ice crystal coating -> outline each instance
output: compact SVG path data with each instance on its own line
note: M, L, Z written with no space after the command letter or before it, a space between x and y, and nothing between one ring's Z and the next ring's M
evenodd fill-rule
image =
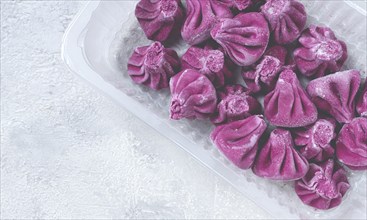
M329 28L312 25L304 31L299 39L300 47L294 50L294 56L295 62L300 72L305 76L314 78L321 77L325 75L339 71L346 60L348 56L346 44L336 38L334 32Z
M276 129L272 131L267 142L264 146L260 151L257 157L252 169L254 173L258 176L270 179L277 180L293 180L301 178L305 175L308 169L308 163L306 159L295 150L291 134L289 131L282 129Z
M170 85L171 95L172 95L170 107L170 115L171 119L177 120L182 118L195 119L201 119L209 117L216 109L217 99L216 91L213 85L209 79L204 75L195 70L189 69L183 71L171 78Z
M145 85L153 89L158 90L163 88L167 88L169 84L169 79L179 70L180 66L180 62L177 53L173 50L165 47L159 42L154 42L149 46L145 46L136 48L131 56L128 61L128 73L134 82Z
M295 183L295 191L298 196L302 201L304 203L315 208L324 210L332 208L338 206L341 202L344 195L350 187L346 174L345 170L331 159L319 164L310 163L309 170L306 175Z
M242 13L233 18L226 18L222 19L215 25L211 31L211 35L214 40L223 47L225 52L235 64L242 66L248 66L256 62L264 53L269 41L269 36L270 34L267 22L261 13L252 12L250 13Z
M251 167L255 159L256 154L258 147L258 142L265 130L267 126L265 122L261 116L251 116L245 119L217 126L211 133L211 138L214 143L225 156L237 166L242 169L247 169Z
M231 85L224 87L222 91L218 92L218 96L220 100L219 104L217 105L217 109L216 113L211 119L212 122L216 124L220 124L237 120L240 120L255 114L261 114L261 106L259 102L253 97L248 94L243 86L238 84L236 85Z
M180 32L180 28L182 25L184 17L184 13L181 2L180 0L140 0L135 9L135 14L144 32L148 39L162 42L167 40L171 37L176 36Z
M191 45L195 45L201 43L210 38L210 32L215 24L217 23L220 18L232 18L233 15L228 6L221 2L216 0L186 0L187 10L187 16L181 31L181 35L185 42Z
M264 14L270 25L271 30L274 35L275 42L279 44L288 44L296 40L300 35L305 26L307 18L305 8L302 3L296 0L268 0L261 8L261 13Z
M355 70L349 70L340 72L329 75L316 79L312 80L307 87L307 91L317 108L323 111L328 113L335 118L338 122L343 123L349 123L355 116L355 100L360 84L361 79L359 71Z
M345 124L342 128L338 136L336 147L336 155L339 160L344 164L350 168L354 170L367 170L367 118L360 117L354 119L349 124Z
M287 69L281 73L277 82L274 90L265 96L264 101L264 112L265 116L272 125L283 127L301 127L313 124L317 120L318 114L317 110L315 106L312 102L307 94L302 87L295 73L291 70Z

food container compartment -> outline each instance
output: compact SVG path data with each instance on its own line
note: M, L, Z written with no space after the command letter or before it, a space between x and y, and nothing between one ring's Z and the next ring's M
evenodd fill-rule
M348 172L351 188L345 196L341 205L328 211L319 211L303 204L294 192L292 182L279 182L258 178L249 170L244 171L235 167L214 147L209 138L209 134L212 129L211 123L207 121L190 121L186 120L174 121L168 118L169 93L168 89L157 92L133 83L126 72L127 59L135 47L149 44L138 24L133 13L137 1L90 1L71 23L64 36L62 47L62 55L65 62L72 71L155 129L160 133L170 139L227 181L247 197L266 210L276 218L306 219L367 218L366 212L367 208L367 177L366 172ZM303 0L308 14L308 24L312 23L326 25L332 28L338 37L346 42L348 46L349 57L343 69L354 68L361 71L363 78L366 77L367 48L366 43L366 11L350 1L311 1ZM175 46L180 56L184 51L186 46L182 43Z

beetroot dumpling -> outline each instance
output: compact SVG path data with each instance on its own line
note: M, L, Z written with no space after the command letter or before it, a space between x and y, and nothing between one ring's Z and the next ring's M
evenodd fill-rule
M342 41L338 40L335 36L333 31L326 27L319 27L312 24L309 28L304 31L299 39L300 47L294 51L294 56L295 62L300 72L305 76L314 78L321 77L325 75L339 71L347 58L347 49L346 44Z
M266 117L270 123L276 126L285 127L301 127L306 126L312 124L317 120L318 114L317 110L315 106L311 101L309 97L302 87L295 73L291 70L287 69L281 73L277 82L274 90L265 96L264 101L264 112Z
M220 102L217 106L217 111L211 119L212 122L216 124L220 124L237 120L240 120L252 115L261 113L261 106L259 102L253 97L247 94L244 87L238 84L236 85L232 85L224 87L222 91L218 92L218 97L220 98Z
M330 158L334 155L334 149L330 143L336 136L335 132L336 122L332 119L318 119L316 123L311 126L304 128L297 129L293 131L294 137L294 142L296 146L301 147L300 152L306 159L315 161L320 162Z
M225 52L235 64L242 66L247 66L256 62L263 54L268 44L270 34L267 22L261 13L251 12L252 13L239 14L232 19L228 18L221 19L213 28L211 32L211 35L214 40L222 46Z
M295 191L298 196L302 201L304 203L315 208L324 210L332 208L338 206L341 202L344 195L350 187L346 174L345 170L331 159L330 159L320 164L311 163L308 171L306 175L295 183Z
M195 70L188 69L179 73L175 76L171 78L170 83L170 88L172 97L170 107L170 115L171 119L177 120L182 118L195 119L201 119L209 117L216 109L217 99L216 91L213 85L209 79L204 75Z
M279 45L275 45L267 50L264 54L263 58L255 64L248 67L243 67L241 74L247 86L248 91L251 93L255 93L273 90L275 86L277 79L279 75L282 70L289 69L293 69L293 67L289 65L285 65L288 57L288 53L287 49Z
M167 40L170 36L174 36L180 32L180 28L183 22L184 16L182 5L180 0L140 0L135 9L135 14L144 32L148 39L162 42Z
M268 0L261 8L261 12L266 18L269 22L271 30L274 34L274 38L276 43L281 44L288 44L296 40L300 35L305 26L307 18L305 8L302 3L296 0Z
M359 71L355 70L349 70L345 71L336 73L313 80L309 83L307 87L307 91L317 108L328 113L334 117L338 122L343 123L347 123L351 121L355 116L355 98L359 88L361 79Z
M364 88L362 92L359 96L356 106L357 113L361 116L363 117L367 117L367 80L365 84L364 83Z
M254 161L258 147L258 142L260 138L266 129L266 124L264 120L259 116L251 116L242 120L232 122L218 126L213 130L211 134L211 138L214 143L225 156L237 166L242 169L247 169L251 167Z
M215 24L217 23L220 18L232 18L233 15L228 6L221 2L217 0L186 0L187 10L187 16L183 26L181 32L182 37L185 42L191 45L195 45L201 43L210 38L210 32Z
M191 46L181 58L182 65L182 69L194 69L198 71L206 76L211 80L215 87L221 87L225 85L229 81L232 79L233 75L226 63L224 55L220 50L214 50L206 48L202 48Z
M258 176L270 179L277 180L293 180L301 178L305 175L308 169L308 164L307 160L294 149L294 145L291 134L289 131L282 129L276 129L271 132L269 139L259 153L252 169L254 173Z
M174 50L164 47L160 42L154 42L149 46L145 46L136 48L131 56L128 61L128 73L134 82L148 86L153 89L158 90L163 88L167 88L169 84L169 79L179 70L180 66L180 62L177 54Z
M278 76L282 69L282 65L279 59L272 56L264 56L258 65L253 69L245 69L241 74L247 86L248 90L252 93L257 93L261 91L265 91L273 89L276 82Z
M361 117L353 119L349 124L345 124L342 128L339 134L336 145L336 155L339 160L344 164L350 168L354 170L363 170L367 169L367 118Z

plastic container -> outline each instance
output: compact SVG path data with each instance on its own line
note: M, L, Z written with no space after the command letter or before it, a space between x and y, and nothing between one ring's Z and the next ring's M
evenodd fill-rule
M367 203L366 199L367 177L366 172L349 172L349 179L352 186L339 207L326 211L319 211L305 205L299 200L293 189L293 183L276 182L259 178L252 174L251 170L244 171L236 168L220 154L208 138L212 126L209 122L184 120L174 121L168 119L169 92L166 90L157 92L133 83L126 73L126 65L127 59L135 46L147 45L149 41L145 38L133 14L137 1L91 1L76 17L70 25L65 34L62 47L62 57L71 70L102 92L111 98L191 154L209 168L226 180L247 197L266 210L276 218L307 219L322 218L327 219L344 218L348 219L357 218L366 218ZM333 29L339 38L343 40L348 44L349 58L343 69L353 68L360 69L364 78L366 75L366 11L350 1L306 1L304 3L309 16L308 23L327 25ZM183 53L183 45L176 45L179 53Z

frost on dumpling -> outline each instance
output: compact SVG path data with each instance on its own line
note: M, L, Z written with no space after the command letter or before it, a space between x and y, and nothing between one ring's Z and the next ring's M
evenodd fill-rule
M305 76L314 78L321 77L325 75L339 71L347 58L347 49L346 45L343 41L336 39L334 32L329 28L312 25L304 31L299 39L300 47L294 51L294 56L295 62L300 72Z
M234 85L230 85L225 87L220 91L218 93L219 102L217 106L217 112L212 116L211 121L216 124L220 124L237 120L240 120L255 114L261 114L261 106L259 102L252 96L248 95L244 87L238 84Z
M333 157L334 153L334 149L331 144L331 142L336 136L335 132L336 122L332 119L318 119L316 123L311 126L304 128L297 129L293 131L295 145L300 147L300 152L306 159L315 161L320 162Z
M231 80L233 76L232 72L229 68L224 56L223 52L219 50L215 50L207 48L203 48L192 46L185 53L181 58L182 66L182 70L189 69L193 69L198 71L206 76L211 80L215 87L220 87L224 86L227 82Z
M295 150L294 145L291 134L289 131L282 129L276 129L272 131L267 142L264 146L260 151L257 157L252 169L254 173L258 176L270 179L277 180L293 180L301 178L305 175L308 169L308 163L306 159Z
M154 42L149 46L145 46L136 48L131 56L128 61L128 73L134 82L145 85L153 89L157 90L168 87L170 78L179 70L180 66L180 62L177 53L173 50L165 47L159 42Z
M265 17L268 21L276 43L281 44L287 44L291 43L297 39L300 35L305 26L307 18L305 8L302 3L296 0L268 0L261 8L261 12Z
M267 22L261 13L252 12L250 13L242 13L233 18L225 18L220 20L214 27L211 32L211 36L216 42L222 46L225 52L234 63L241 66L248 66L256 62L264 53L269 41L269 36L270 34Z
M201 119L209 117L216 109L217 99L216 91L213 85L209 79L204 75L195 70L188 69L179 73L171 78L170 85L171 95L170 114L170 118L177 120L182 118L195 119Z
M342 202L342 198L347 191L350 187L346 174L345 170L331 159L330 159L320 164L311 163L308 171L306 175L295 183L295 191L298 196L302 201L304 203L315 208L325 210L330 209L337 206Z
M345 124L342 128L339 134L336 145L336 155L339 160L340 161L351 169L356 170L367 170L367 118L360 117L354 119L349 124Z
M361 79L359 71L355 70L348 70L346 71L340 72L329 75L313 80L309 83L307 87L307 91L315 105L316 105L318 109L328 113L335 118L338 122L343 123L349 123L355 116L355 100L360 84Z
M272 125L283 127L301 127L313 124L317 120L318 114L317 110L315 106L311 101L309 97L302 87L295 73L291 70L287 69L281 73L277 82L274 90L265 96L264 101L264 112L265 116Z
M180 0L140 0L135 9L135 14L144 32L148 39L162 42L167 40L171 37L176 37L179 32L180 32L180 28L183 22L184 16L182 5Z
M365 82L363 91L360 94L356 105L356 109L358 114L363 117L367 117L367 82Z
M264 54L263 58L255 64L249 67L244 67L241 74L246 84L247 88L250 93L256 93L270 91L274 89L277 79L280 73L281 72L286 69L293 69L292 65L286 65L287 60L288 56L288 52L286 48L276 45L267 50Z
M233 15L229 7L217 0L186 0L187 10L187 14L186 19L182 28L181 33L183 40L190 45L195 45L201 43L210 38L210 32L215 24L217 23L220 18L232 18Z
M232 122L215 127L211 134L211 138L214 143L223 154L238 167L242 169L247 169L251 167L255 159L256 153L258 149L258 143L267 126L264 120L259 116L251 116L247 118L242 120Z

